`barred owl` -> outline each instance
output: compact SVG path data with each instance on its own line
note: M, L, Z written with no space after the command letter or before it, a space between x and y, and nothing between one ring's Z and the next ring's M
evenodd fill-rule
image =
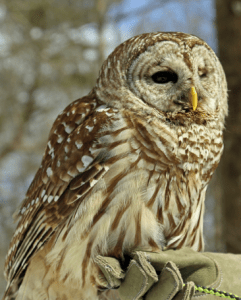
M110 256L123 260L125 255L135 250L159 251L164 248L178 248L187 246L199 251L203 249L203 220L205 193L211 177L219 162L223 149L222 133L227 112L227 89L225 77L221 64L211 48L202 40L193 35L172 32L163 34L159 32L139 35L128 40L116 48L103 64L95 86L88 95L71 103L57 118L52 127L43 159L18 213L19 222L11 242L5 265L5 275L8 283L4 299L100 299L101 291L100 271L95 263L95 258L98 254Z

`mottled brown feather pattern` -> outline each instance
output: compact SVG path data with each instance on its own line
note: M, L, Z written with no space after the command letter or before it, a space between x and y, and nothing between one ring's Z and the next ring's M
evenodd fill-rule
M223 149L223 137L224 120L227 113L227 87L222 67L212 49L202 40L194 36L182 33L149 33L133 37L116 48L103 64L96 85L88 95L71 103L57 118L52 127L41 165L34 178L18 213L18 225L11 242L5 265L5 275L8 283L4 299L56 299L107 299L116 292L102 294L103 275L95 263L95 256L99 254L112 256L122 260L135 249L159 252L163 248L177 248L188 246L198 251L203 250L203 220L205 195L208 183L219 162ZM152 75L157 72L171 72L176 74L178 80L161 83L155 82ZM190 90L193 85L196 89L199 101L197 109L193 111L190 101Z

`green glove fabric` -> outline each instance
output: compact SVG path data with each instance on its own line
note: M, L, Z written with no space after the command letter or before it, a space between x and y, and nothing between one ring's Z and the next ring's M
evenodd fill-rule
M153 300L158 299L162 300L171 299L179 300L184 299L191 299L195 292L194 282L190 282L184 287L182 278L181 274L176 265L172 262L167 262L164 266L160 275L159 276L159 280L147 294L145 298L147 300Z
M130 299L142 299L142 296L151 288L154 283L158 281L158 277L155 270L151 264L147 260L145 252L137 251L133 259L130 263L127 270L125 278L119 289L120 300L121 299L125 300Z
M134 299L157 300L165 300L170 299L179 300L183 299L187 300L201 296L204 300L219 299L217 295L209 294L208 288L224 291L241 296L241 255L210 253L200 253L188 248L184 248L179 250L168 250L158 253L136 251L133 256L125 275L117 259L99 256L95 259L105 277L100 279L106 288L114 289L118 288L119 295L119 299L124 300ZM195 289L195 285L205 287L204 289L200 288ZM229 296L221 295L224 298Z
M156 270L157 271L162 271L168 261L172 262L179 270L184 283L194 282L196 286L206 287L214 290L218 290L241 296L241 255L214 253L203 253L197 252L189 248L185 248L178 250L169 250L158 253L146 253L148 259ZM208 289L199 288L199 289L195 291L195 297L202 295L202 298L207 299L214 299L218 297L209 293ZM206 290L206 293L201 292Z

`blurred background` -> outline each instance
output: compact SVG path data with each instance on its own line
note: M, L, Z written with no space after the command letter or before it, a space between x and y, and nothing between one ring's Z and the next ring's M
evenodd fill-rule
M108 55L118 44L135 35L146 32L159 31L181 31L199 36L203 39L214 49L224 66L229 86L229 116L226 124L225 139L225 153L208 190L204 228L206 251L215 251L241 253L241 1L219 0L169 0L16 0L0 0L0 175L0 274L0 298L6 285L2 273L5 257L15 225L12 219L12 215L22 200L40 163L50 128L57 115L72 101L87 94L94 85L101 64Z

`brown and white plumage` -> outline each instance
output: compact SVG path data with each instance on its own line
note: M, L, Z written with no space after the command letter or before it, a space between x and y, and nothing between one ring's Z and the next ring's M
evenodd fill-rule
M121 44L104 62L96 85L89 95L73 102L57 118L51 130L42 163L28 191L18 214L19 222L11 242L5 265L5 274L8 284L4 299L98 299L101 286L99 271L94 262L95 256L99 254L112 256L122 259L125 254L137 249L156 251L164 246L168 248L177 248L188 246L199 251L203 249L203 218L205 194L208 183L219 162L223 148L222 134L227 107L227 88L223 69L215 54L205 42L194 36L182 33L149 33L135 37ZM193 111L189 98L192 85L196 89L199 101L197 109Z

